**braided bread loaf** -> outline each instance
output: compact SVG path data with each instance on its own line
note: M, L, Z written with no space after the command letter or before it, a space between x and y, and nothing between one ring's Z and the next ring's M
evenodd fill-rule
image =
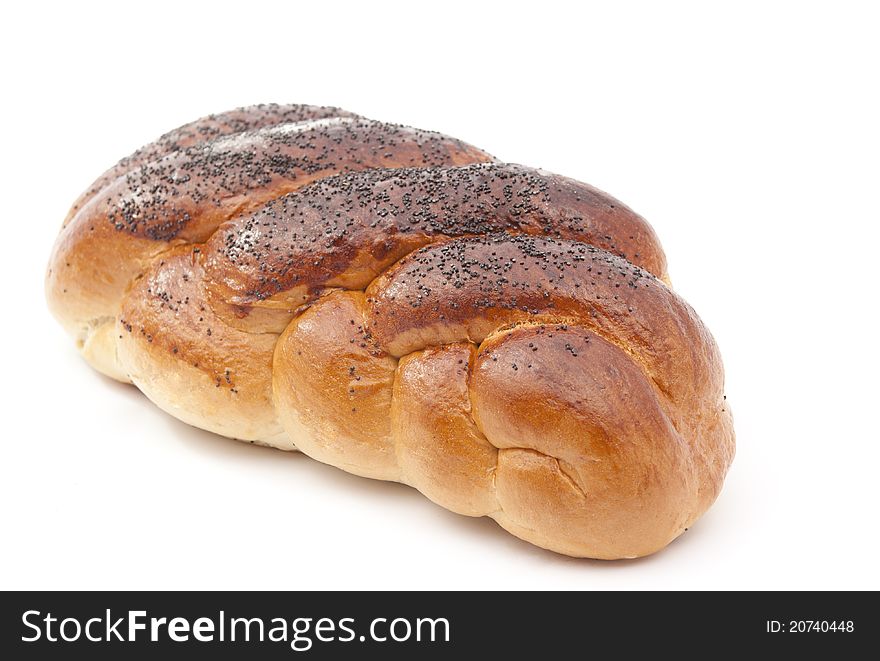
M367 120L337 109L302 106L258 106L200 120L161 138L109 170L78 200L56 243L46 279L49 305L94 367L115 378L132 382L162 409L195 426L234 438L294 450L362 476L408 483L445 508L471 516L489 516L518 537L563 554L600 558L636 557L657 551L676 537L712 505L734 453L733 425L723 392L723 370L715 342L694 312L668 285L664 253L650 225L626 206L586 184L523 166L500 163L476 148L445 136Z

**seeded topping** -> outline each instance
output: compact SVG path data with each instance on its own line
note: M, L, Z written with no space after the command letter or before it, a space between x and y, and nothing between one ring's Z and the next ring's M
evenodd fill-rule
M246 305L302 284L315 287L344 271L359 254L368 253L380 269L388 261L437 237L484 235L500 231L582 241L602 248L661 274L666 268L655 237L643 219L615 199L585 184L520 165L492 163L449 168L372 170L324 178L299 191L277 198L253 213L238 217L214 236L208 246L208 271L217 280L236 283L235 303ZM224 272L233 269L234 277Z
M531 314L539 314L567 302L580 303L612 299L619 308L635 290L662 287L655 278L642 269L601 249L583 243L524 235L497 234L464 238L422 248L409 255L374 285L373 289L385 301L415 309L424 308L440 313L440 320L460 307L469 314L473 308L519 310ZM628 304L623 309L632 312L632 305Z
M239 133L277 124L299 122L331 117L356 117L356 115L335 107L294 104L261 104L218 114L213 114L182 126L163 135L155 141L139 149L119 162L95 181L72 207L73 213L92 197L116 178L135 168L177 151L213 140L222 136Z
M437 133L362 119L333 118L292 124L284 124L232 135L178 151L134 169L100 193L107 210L107 218L115 229L159 241L168 241L178 236L196 215L207 215L259 203L289 191L322 176L374 167L434 167L490 159L487 155L459 141Z

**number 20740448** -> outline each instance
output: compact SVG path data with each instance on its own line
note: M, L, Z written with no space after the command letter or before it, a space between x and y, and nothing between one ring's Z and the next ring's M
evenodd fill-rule
M788 621L768 620L766 623L766 632L771 633L833 633L837 632L852 633L854 630L854 622L851 620L792 620Z

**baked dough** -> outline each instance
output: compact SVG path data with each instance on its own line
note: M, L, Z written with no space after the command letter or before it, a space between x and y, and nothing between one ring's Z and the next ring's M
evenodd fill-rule
M734 453L734 435L717 345L694 311L670 287L663 250L648 222L620 202L591 186L551 173L501 161L447 136L368 120L340 110L307 106L258 106L197 121L164 137L108 171L75 204L52 253L47 279L48 303L92 366L113 378L134 383L157 405L185 422L224 435L308 455L358 475L409 484L443 507L468 516L489 516L521 539L567 555L609 559L642 556L664 547L704 513L718 495Z

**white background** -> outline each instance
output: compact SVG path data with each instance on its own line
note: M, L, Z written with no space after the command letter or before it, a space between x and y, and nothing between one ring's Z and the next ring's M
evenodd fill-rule
M726 11L708 3L432 3L269 3L110 3L106 5L4 3L2 11L2 174L2 453L0 457L0 588L605 588L880 588L877 559L880 441L878 430L877 278L880 165L880 24L869 3L731 3ZM54 237L69 205L83 187L117 159L169 129L207 113L264 101L335 104L371 117L443 131L479 145L503 159L542 167L599 185L647 217L663 239L676 289L697 308L722 347L738 437L738 455L716 507L667 550L643 560L612 563L569 559L517 541L490 522L451 515L404 486L361 480L297 455L250 447L188 427L160 412L135 391L90 371L45 308L41 279Z

